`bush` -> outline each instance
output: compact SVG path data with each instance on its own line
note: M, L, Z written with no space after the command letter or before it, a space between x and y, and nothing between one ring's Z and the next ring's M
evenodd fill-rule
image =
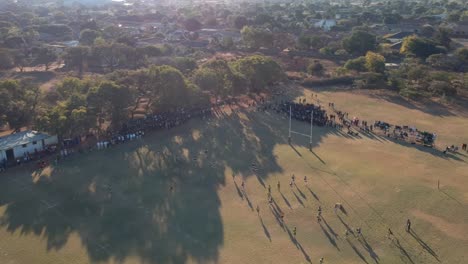
M439 95L439 96L443 95L452 96L457 94L457 92L456 88L452 86L450 82L444 81L433 80L430 84L428 88L429 92L433 95Z
M366 72L361 75L359 79L354 82L354 84L357 88L364 89L380 89L385 88L387 87L385 75L380 73L368 72Z
M322 75L325 69L323 65L317 60L312 61L314 62L309 63L309 64L307 68L308 73L312 75L316 75L318 76Z
M366 58L362 56L355 59L351 59L346 62L344 66L345 69L359 72L363 72L367 70L366 67Z

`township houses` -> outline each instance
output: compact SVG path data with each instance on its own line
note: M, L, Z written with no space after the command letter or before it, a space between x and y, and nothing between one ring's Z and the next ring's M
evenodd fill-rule
M34 155L35 153L39 153L46 150L50 146L55 145L59 142L57 136L51 136L47 134L38 132L36 131L28 130L5 136L0 137L0 162L5 161L5 160L9 163L16 161L16 159L22 158L26 155Z

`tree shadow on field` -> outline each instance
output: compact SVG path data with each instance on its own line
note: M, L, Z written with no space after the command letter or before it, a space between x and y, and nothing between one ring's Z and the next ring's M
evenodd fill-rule
M150 133L144 138L108 149L75 156L62 161L49 172L45 170L43 174L37 173L32 177L30 172L15 170L14 174L5 173L0 180L0 205L5 208L0 217L0 226L13 234L18 232L43 238L47 244L47 250L59 250L66 246L72 233L77 234L88 253L90 262L124 261L130 256L140 258L141 263L186 263L189 259L200 263L217 262L224 238L218 193L220 186L225 185L225 173L231 170L234 175L253 176L250 166L254 161L262 170L261 177L282 172L273 153L273 148L282 141L277 140L277 132L261 124L255 124L256 130L248 130L251 122L235 117L224 120L216 120L217 126L212 126L196 120L174 129ZM237 186L238 194L245 198L250 198ZM200 137L192 136L195 129L202 132ZM25 192L25 186L31 190ZM19 179L25 184L18 184Z

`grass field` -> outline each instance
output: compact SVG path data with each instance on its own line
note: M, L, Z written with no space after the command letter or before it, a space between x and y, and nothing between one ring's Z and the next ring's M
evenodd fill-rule
M13 169L0 177L0 263L289 263L318 263L322 256L329 263L468 263L468 153L443 155L439 151L393 141L375 135L351 137L329 128L314 128L313 152L308 151L308 139L294 137L292 145L287 144L287 119L272 113L242 112L205 123L197 119L172 130L153 133L142 139L102 151L76 156L36 173L27 167ZM383 94L350 93L346 91L323 90L317 93L322 102L334 101L336 107L369 121L380 120L400 124L408 124L439 133L440 146L468 142L468 118L463 109L451 109L417 106ZM344 236L346 228L352 229L362 227L364 237ZM293 122L294 129L307 132L309 128L305 123ZM272 187L274 202L271 207L267 200L267 185ZM409 235L404 229L407 218L412 220L414 231ZM335 214L333 207L336 202L342 203L346 211ZM317 208L320 204L323 209L323 222L316 222ZM296 90L294 95L311 97L310 91ZM397 239L390 240L385 237L390 226ZM297 175L296 186L289 188L291 174ZM284 212L284 225L277 219L280 211ZM302 179L306 174L309 179L306 185ZM278 180L281 184L281 193L276 188ZM437 191L437 180L441 182L441 189ZM297 237L291 234L297 226ZM245 179L245 191L240 185Z

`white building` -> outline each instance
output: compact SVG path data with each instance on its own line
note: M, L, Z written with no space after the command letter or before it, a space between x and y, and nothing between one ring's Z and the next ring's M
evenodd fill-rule
M14 162L16 159L21 158L27 153L32 154L43 151L47 148L47 146L58 144L58 140L57 136L51 136L47 134L29 130L17 133L2 137L0 137L0 162L7 159L7 162Z
M319 21L315 23L314 22L314 27L323 29L325 31L330 31L333 27L337 25L336 20L334 19L323 19Z

